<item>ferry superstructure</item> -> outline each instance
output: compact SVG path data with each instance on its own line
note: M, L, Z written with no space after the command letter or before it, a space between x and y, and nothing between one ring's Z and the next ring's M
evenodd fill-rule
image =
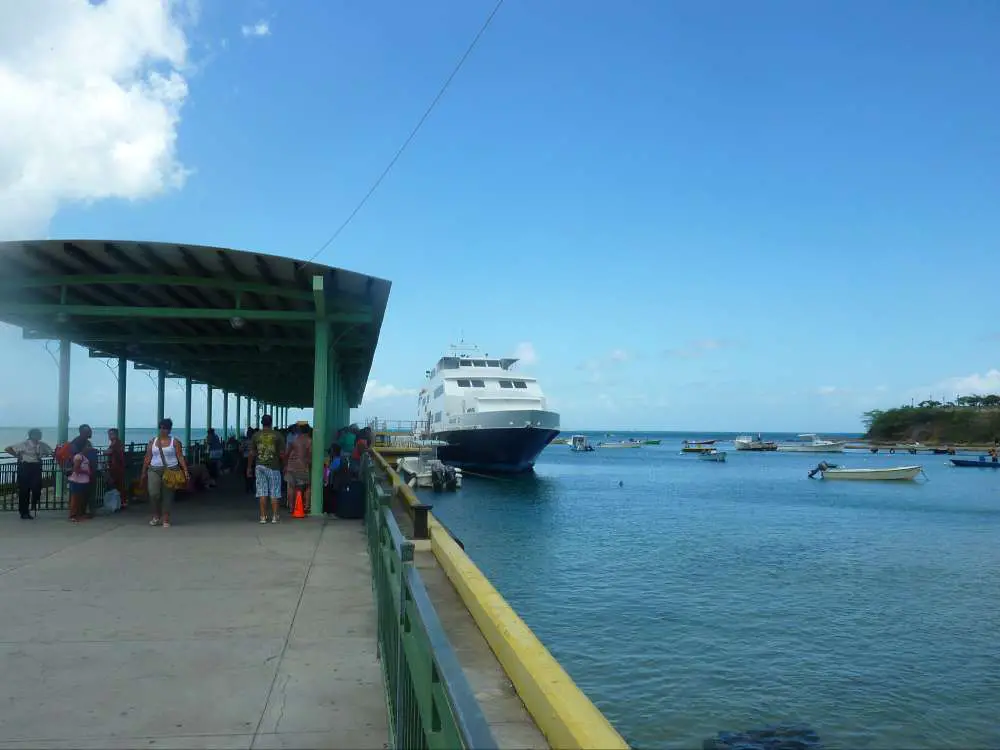
M537 379L517 371L518 358L482 356L474 346L452 346L450 354L441 357L433 369L426 372L427 382L418 395L418 420L422 423L425 436L446 443L438 448L439 459L448 464L466 469L503 473L519 473L531 471L539 454L560 432L560 414L547 409L546 398Z

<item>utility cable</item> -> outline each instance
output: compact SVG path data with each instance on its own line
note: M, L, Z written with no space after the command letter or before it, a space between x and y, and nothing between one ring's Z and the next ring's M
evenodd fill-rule
M378 188L415 137L436 106L442 98L500 9L503 4L504 0L498 0L493 8L435 96L407 137L383 170L360 201L333 233L306 262L312 262L330 245L334 242L360 211Z

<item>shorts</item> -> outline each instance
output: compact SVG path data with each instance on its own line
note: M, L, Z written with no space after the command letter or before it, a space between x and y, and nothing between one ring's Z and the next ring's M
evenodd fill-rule
M82 482L68 481L69 490L71 494L77 494L87 496L90 490L90 482Z
M286 471L285 476L286 482L296 488L307 488L310 484L310 474L306 471Z
M282 497L282 478L280 469L274 469L258 465L255 469L256 485L256 497L278 498Z

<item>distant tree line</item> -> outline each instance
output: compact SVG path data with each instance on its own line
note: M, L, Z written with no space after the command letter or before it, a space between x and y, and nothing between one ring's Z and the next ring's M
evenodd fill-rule
M918 440L934 442L993 442L1000 434L1000 394L959 396L954 401L944 402L927 400L886 410L874 410L863 413L862 419L867 431L866 437L873 440Z

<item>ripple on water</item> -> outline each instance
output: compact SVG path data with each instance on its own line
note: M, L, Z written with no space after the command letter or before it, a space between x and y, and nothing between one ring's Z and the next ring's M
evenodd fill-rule
M470 554L591 698L627 738L640 747L693 748L720 730L740 730L772 723L800 723L814 727L827 748L979 748L999 745L1000 657L994 643L1000 628L1000 486L989 477L928 466L928 484L826 483L804 479L815 456L731 454L726 465L714 465L676 455L678 445L577 456L551 447L537 467L537 477L501 482L469 478L460 494L434 497L435 511L463 539ZM892 457L864 457L865 465L897 464Z

